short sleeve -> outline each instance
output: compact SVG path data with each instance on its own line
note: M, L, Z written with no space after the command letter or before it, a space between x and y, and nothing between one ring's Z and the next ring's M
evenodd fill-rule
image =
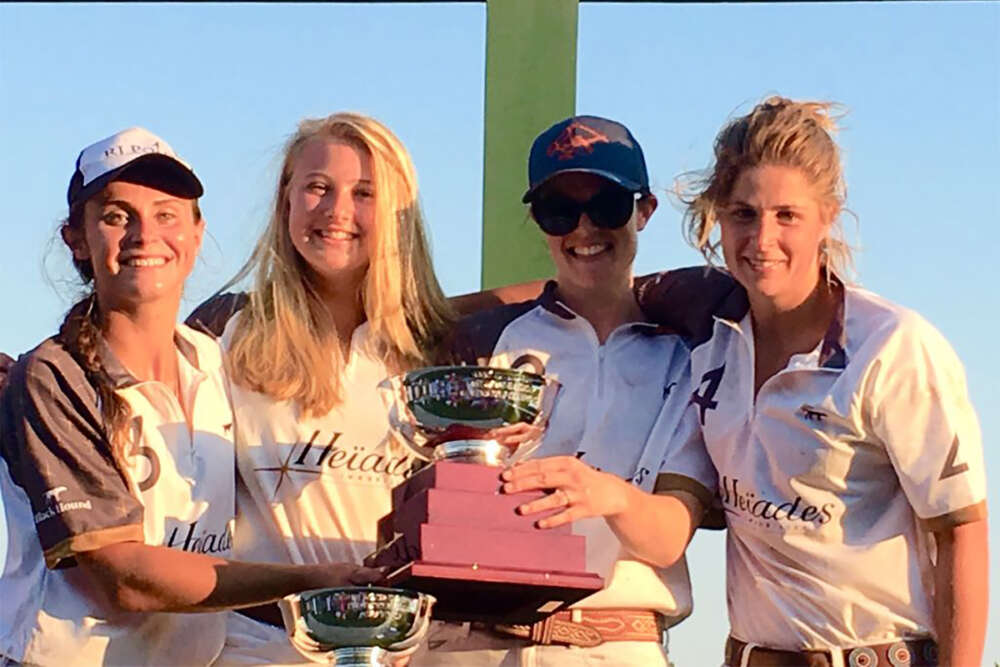
M697 497L706 509L712 506L717 487L717 472L706 448L696 411L688 401L681 406L682 414L676 415L677 407L668 400L664 405L649 436L665 443L664 454L659 467L654 493L662 493L677 490L687 491Z
M0 453L5 458L12 480L23 489L31 505L35 529L49 568L78 553L125 541L143 541L143 507L132 493L111 458L111 449L104 432L95 392L70 356L50 340L19 361L14 367L0 401Z
M937 530L986 518L986 490L982 443L978 421L969 398L964 370L956 354L941 334L915 314L909 314L902 319L896 331L892 333L873 364L866 385L866 398L870 406L871 429L884 444L907 498L915 512L929 530Z

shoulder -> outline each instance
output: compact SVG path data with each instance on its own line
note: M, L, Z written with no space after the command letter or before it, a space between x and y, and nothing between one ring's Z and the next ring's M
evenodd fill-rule
M879 349L918 348L952 353L952 348L939 330L917 311L893 302L865 289L848 287L845 296L845 310L848 344L848 352Z
M4 395L35 395L40 393L51 394L64 393L96 395L86 377L83 369L56 338L49 338L30 351L20 356L10 369Z
M223 364L222 348L216 337L186 324L177 324L175 330L176 336L175 340L179 339L188 346L193 355L189 353L188 356L193 358L197 367L204 372L211 372L222 368Z
M214 295L197 307L184 322L189 327L195 329L216 338L220 337L225 329L227 322L249 302L249 295L244 292L229 292Z
M476 363L479 358L491 355L502 333L511 323L539 306L538 299L534 300L500 306L464 317L457 322L447 342L446 346L454 359L468 363Z
M721 269L708 266L697 266L665 271L636 278L634 290L641 308L649 319L695 341L702 341L710 337L715 314L731 319L739 319L742 315L736 312L748 308L745 291L729 273Z

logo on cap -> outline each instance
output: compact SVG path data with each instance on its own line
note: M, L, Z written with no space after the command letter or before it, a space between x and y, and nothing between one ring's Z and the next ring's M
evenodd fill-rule
M549 146L545 153L550 157L555 157L560 160L570 160L580 152L593 153L594 145L600 143L610 143L610 139L605 135L578 121L572 121Z

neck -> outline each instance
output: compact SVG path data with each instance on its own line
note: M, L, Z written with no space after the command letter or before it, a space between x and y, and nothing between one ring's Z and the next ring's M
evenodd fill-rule
M558 284L557 292L560 299L574 312L588 321L594 328L599 340L603 344L614 329L626 323L646 320L636 301L632 287L632 278L630 274L624 281L612 282L596 287L582 287L571 284Z
M828 330L835 311L835 292L825 280L818 279L813 289L802 298L792 302L784 303L750 295L750 302L756 340L771 340L782 348L794 348L793 352L801 352L814 347Z
M176 387L178 374L175 347L173 339L177 309L139 308L131 311L109 310L103 318L103 335L108 345L122 364L140 381L158 380L172 387Z
M346 351L349 346L354 330L366 320L361 298L360 284L349 289L338 289L325 285L319 292L322 301L330 313L337 331L341 347Z

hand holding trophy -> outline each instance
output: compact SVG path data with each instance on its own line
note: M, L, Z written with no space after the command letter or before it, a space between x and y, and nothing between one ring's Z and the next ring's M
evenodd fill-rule
M390 426L395 436L429 465L392 490L393 511L379 522L377 550L366 561L367 565L389 566L388 584L430 592L439 600L434 612L435 618L516 623L533 622L601 588L601 578L585 571L585 538L572 534L570 527L540 532L533 519L516 513L515 507L544 495L540 492L500 494L500 469L530 455L540 442L559 389L558 381L536 374L511 369L471 366L446 366L421 369L385 380L381 387L389 407Z

